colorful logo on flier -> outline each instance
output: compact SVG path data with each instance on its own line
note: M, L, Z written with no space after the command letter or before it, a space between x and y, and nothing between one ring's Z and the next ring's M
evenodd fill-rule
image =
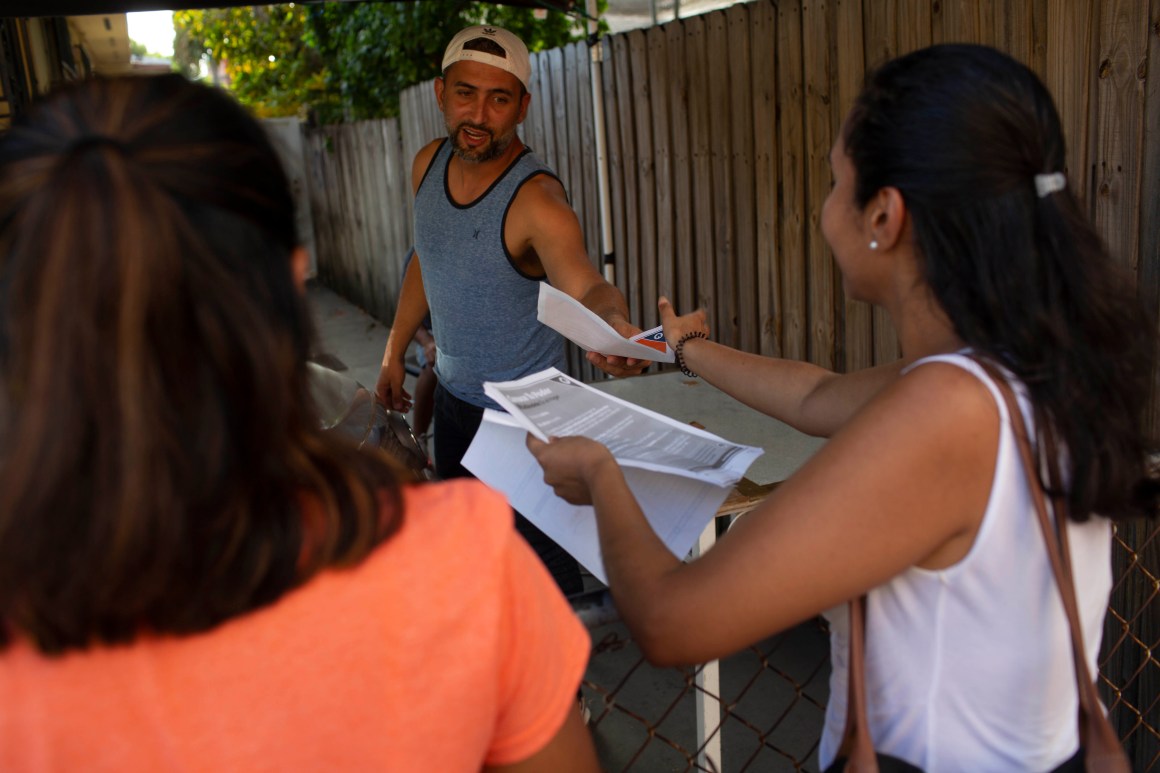
M662 327L658 327L651 330L643 332L631 340L650 347L662 353L667 353L669 349Z

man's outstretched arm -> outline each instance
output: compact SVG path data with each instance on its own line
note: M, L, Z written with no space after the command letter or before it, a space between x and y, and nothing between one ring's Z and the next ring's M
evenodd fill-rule
M626 338L642 331L631 323L626 302L619 290L604 279L588 259L578 218L567 202L562 186L556 179L545 175L531 179L520 191L509 215L509 226L527 237L522 242L535 251L552 286L575 298ZM588 352L588 361L601 370L615 376L637 375L648 367L649 361Z

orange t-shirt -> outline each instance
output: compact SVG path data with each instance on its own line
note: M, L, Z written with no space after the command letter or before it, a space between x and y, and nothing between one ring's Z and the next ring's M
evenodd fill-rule
M468 480L407 488L403 528L354 569L325 572L271 606L232 620L209 632L187 637L147 637L125 647L102 647L49 659L21 642L0 653L0 771L242 771L331 770L464 771L524 760L547 745L573 709L589 650L589 637L533 552L515 532L511 511L502 498L477 482Z

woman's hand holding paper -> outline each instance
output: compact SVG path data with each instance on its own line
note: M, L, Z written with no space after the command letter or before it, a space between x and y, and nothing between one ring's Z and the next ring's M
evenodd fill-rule
M610 451L603 445L593 440L578 436L561 438L553 437L546 443L529 434L527 438L527 447L544 471L544 482L553 488L557 495L572 505L588 505L593 503L592 491L602 470L607 468L618 469L617 464Z

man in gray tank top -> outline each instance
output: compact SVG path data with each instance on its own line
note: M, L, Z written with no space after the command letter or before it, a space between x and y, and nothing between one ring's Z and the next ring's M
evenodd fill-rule
M605 281L588 260L580 224L558 179L515 134L529 107L530 63L526 46L512 33L494 26L476 26L460 31L445 49L442 77L435 80L435 95L446 122L449 137L432 142L417 153L413 166L415 254L405 273L397 311L387 343L377 390L384 402L403 412L409 408L410 396L403 388L405 351L422 319L430 313L436 348L435 372L438 378L434 412L435 469L440 478L469 476L460 462L479 426L484 407L498 407L482 391L482 382L510 380L550 367L563 367L563 341L557 333L536 321L539 281L544 281L577 299L626 337L640 331L629 322L626 301L617 289ZM578 567L572 558L517 513L517 527L540 556L565 594L582 591ZM587 359L600 369L615 376L637 375L648 362L590 353Z

